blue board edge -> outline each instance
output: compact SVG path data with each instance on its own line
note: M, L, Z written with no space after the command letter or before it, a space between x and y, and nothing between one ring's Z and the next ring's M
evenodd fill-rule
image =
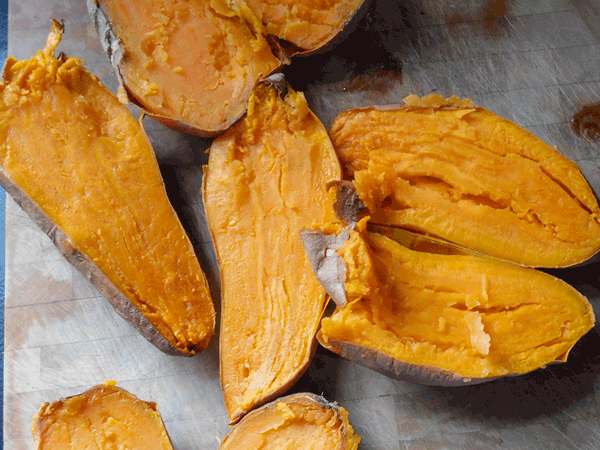
M0 186L0 375L0 406L0 423L2 423L2 427L0 427L0 442L4 443L4 419L3 415L4 409L4 329L5 316L4 314L5 296L5 218L6 192ZM7 56L8 28L8 0L0 0L0 62L2 67Z

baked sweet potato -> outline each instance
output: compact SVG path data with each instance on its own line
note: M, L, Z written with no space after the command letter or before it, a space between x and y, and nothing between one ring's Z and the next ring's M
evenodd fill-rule
M313 274L302 248L299 232L314 223L326 223L336 218L332 206L333 197L326 188L327 182L340 178L341 170L325 129L309 109L303 95L289 89L279 74L272 83L262 82L251 97L248 114L245 118L213 142L204 176L203 195L207 221L215 245L221 278L222 304L220 344L221 381L226 407L231 421L235 422L252 409L281 394L293 384L308 365L314 348L314 339L325 304L325 292Z
M420 99L414 96L407 98L404 106L375 107L350 110L339 115L333 123L331 137L344 169L345 177L353 182L360 198L366 206L373 223L400 227L437 237L486 255L532 267L564 267L584 262L600 250L600 210L593 192L575 164L533 135L517 125L473 104L469 100L445 99L437 94Z
M256 0L250 1L198 0L182 2L163 0L148 0L144 2L134 2L122 0L88 0L88 7L105 50L110 58L129 100L164 124L185 132L202 136L213 136L225 130L240 118L246 110L251 93L258 81L278 70L295 54L314 52L330 43L358 11L363 0L336 0L332 2L312 1L309 5L283 1L273 3ZM277 39L290 40L292 46Z
M117 387L115 382L106 381L103 385L96 386L78 395L42 405L33 418L32 429L36 450L61 450L82 449L91 450L120 449L173 450L173 447L155 403L143 401L126 391Z
M322 320L318 338L322 345L343 356L394 378L435 385L452 386L486 381L502 376L523 374L554 362L565 361L571 348L594 324L594 313L587 299L561 280L536 270L493 259L461 255L445 255L411 250L384 236L374 233L345 230L343 234L327 236L330 240L321 255L311 252L311 261L315 267L331 267L328 271L315 271L320 279L339 287L337 292L328 290L338 305L333 315ZM323 232L304 231L304 242L323 242Z
M278 449L298 450L305 449L334 450L356 450L360 441L360 437L354 433L353 427L349 424L347 411L335 403L330 403L320 396L307 393L301 393L288 396L274 401L247 415L226 437L219 450Z
M205 348L214 330L215 313L206 280L191 244L167 197L154 152L142 128L125 106L74 58L55 58L54 50L60 40L62 30L56 21L46 47L28 61L7 60L0 89L0 181L3 187L53 241L67 260L86 276L124 318L155 346L167 353L191 355Z

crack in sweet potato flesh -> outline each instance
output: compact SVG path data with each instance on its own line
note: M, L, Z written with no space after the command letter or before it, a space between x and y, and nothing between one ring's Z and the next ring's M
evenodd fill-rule
M82 394L66 399L43 405L34 419L34 435L39 434L36 450L104 450L121 448L155 450L173 450L172 446L155 404L142 401L124 390L108 385L97 386Z
M312 351L313 341L325 302L325 292L314 276L303 249L299 233L314 223L324 223L334 219L333 199L326 189L327 182L341 178L340 167L325 130L309 109L303 96L292 91L282 101L274 89L260 85L251 99L247 117L214 142L210 150L210 160L205 176L204 198L208 224L215 243L221 275L222 304L220 354L222 386L227 410L232 420L289 385L307 365Z
M303 50L313 50L325 44L343 28L345 24L356 11L361 4L362 0L314 0L299 2L292 0L248 0L248 4L261 20L268 33L292 43Z
M348 178L353 178L359 195L371 212L373 222L404 227L442 238L475 251L528 266L547 267L567 266L586 260L600 249L600 211L593 193L575 164L522 128L481 108L432 109L428 108L405 108L392 111L361 110L342 113L332 127L332 138Z
M261 33L262 25L243 2L226 2L222 0L153 0L144 2L116 0L106 0L101 2L118 36L125 48L125 56L120 66L126 85L135 98L151 113L173 118L202 130L219 131L226 128L244 112L252 90L257 81L274 71L280 64Z
M4 83L0 85L0 163L7 174L69 237L77 249L89 258L173 346L185 353L192 353L205 347L213 331L215 314L207 284L191 244L167 197L153 150L140 125L123 105L92 75L85 71L79 60L72 58L62 62L55 58L51 48L28 61L9 60Z
M345 308L338 308L332 317L323 319L321 332L324 339L355 344L377 350L399 360L418 365L428 365L448 370L464 377L481 378L524 373L557 361L565 361L570 348L594 325L594 315L590 304L582 295L562 281L538 271L499 261L472 256L442 255L412 251L385 237L375 234L360 235L354 231L340 252L348 267L348 278L345 284L350 304Z
M348 422L348 412L342 408L336 409L319 404L300 395L274 403L250 415L239 424L223 443L218 450L244 450L248 449L259 450L273 449L298 450L310 449L319 450L355 450L359 444L360 438L354 434L352 426Z

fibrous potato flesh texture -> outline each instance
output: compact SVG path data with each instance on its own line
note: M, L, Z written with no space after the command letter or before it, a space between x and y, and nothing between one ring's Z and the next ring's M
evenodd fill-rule
M247 0L250 6L264 24L267 32L287 41L304 50L314 50L325 44L341 30L349 19L354 14L361 4L362 0L313 0L301 2L290 0Z
M142 401L126 391L110 385L101 385L93 388L77 396L51 403L44 404L34 418L32 429L36 443L36 450L92 450L121 449L172 450L172 446L155 404Z
M191 244L167 197L153 150L140 125L123 105L74 58L59 60L54 57L52 45L28 61L7 60L5 80L0 86L0 163L4 171L69 237L75 248L91 260L173 346L186 354L205 348L214 328L214 310L206 281Z
M340 252L348 268L348 277L345 284L349 300L347 308L338 308L333 316L322 320L321 340L353 344L373 349L410 364L434 366L468 378L484 378L528 372L555 361L565 361L570 348L594 325L594 315L590 304L582 295L562 281L538 271L495 260L470 256L442 255L412 251L381 235L369 233L363 237L354 231Z
M341 177L339 164L324 128L309 110L303 95L290 91L283 101L275 89L262 85L253 96L247 117L214 142L210 150L210 158L205 180L205 205L208 224L215 243L221 276L222 308L220 351L222 387L229 416L233 420L291 384L308 363L314 338L325 300L325 293L314 276L303 250L299 232L313 223L325 223L334 218L331 195L326 190L327 182Z
M352 426L348 422L348 414L346 410L340 407L332 407L313 400L312 398L300 394L276 401L244 418L227 437L221 446L220 450L248 449L259 450L295 450L355 450L361 438L354 434Z
M144 1L102 0L101 4L125 49L125 55L120 65L121 74L129 91L149 112L175 119L205 131L221 131L236 121L245 110L252 90L257 81L274 71L281 64L272 53L261 31L262 27L254 15L243 2L226 2L222 0L153 0Z
M359 195L369 209L374 223L399 226L437 236L479 252L529 266L548 267L568 266L586 260L600 249L600 210L592 192L576 165L524 129L481 108L432 108L406 107L397 110L381 111L375 109L351 110L339 116L332 127L332 140L339 155L347 177L353 178Z

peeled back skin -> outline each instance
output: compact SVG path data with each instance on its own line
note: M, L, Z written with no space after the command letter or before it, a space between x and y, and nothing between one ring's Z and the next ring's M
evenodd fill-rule
M32 427L36 450L66 450L81 449L92 450L121 449L174 450L155 403L143 401L126 391L115 386L113 382L105 382L105 384L94 387L79 395L49 403L44 403L33 418Z
M292 385L308 365L314 348L314 339L325 304L325 292L314 275L303 250L299 232L313 223L327 223L335 218L332 207L333 199L325 185L332 180L340 180L341 170L331 143L323 126L309 109L304 96L291 90L282 99L283 91L262 82L251 98L248 116L214 141L204 179L204 201L208 225L215 245L221 277L222 305L220 347L221 380L225 403L231 421L235 422L253 408L280 394Z
M51 238L68 260L89 279L124 317L158 348L168 353L190 355L206 347L214 329L215 312L206 280L189 239L168 199L153 149L142 128L125 106L74 58L55 59L54 52L62 31L56 22L45 49L28 61L7 60L3 82L0 87L0 180L7 191Z
M436 385L460 385L472 382L480 382L501 376L522 374L558 361L565 361L571 348L594 324L594 313L588 300L566 283L542 272L493 259L458 255L442 255L409 250L391 239L374 233L361 234L351 230L350 237L339 251L347 267L346 290L349 304L344 308L337 308L331 317L323 319L318 340L325 346L342 355L395 378Z
M347 411L335 403L330 403L321 397L313 394L301 393L279 399L253 412L244 418L223 441L219 450L337 450L356 450L360 441L360 437L354 433L353 427L349 424Z
M360 197L369 210L373 223L396 226L438 237L480 253L528 266L539 267L565 267L585 261L600 250L600 210L594 194L575 164L523 128L480 107L474 107L470 101L433 95L422 99L412 96L406 99L407 105L399 107L364 108L346 111L336 118L332 127L331 137L348 179L352 179Z
M248 4L257 15L265 26L267 32L293 44L302 50L311 51L318 49L326 44L340 33L345 26L365 1L361 0L314 0L299 2L291 0L248 0Z
M109 28L119 42L119 51L113 50L110 55L120 74L125 88L131 97L158 120L187 132L203 136L213 135L226 129L241 117L247 107L249 98L256 83L277 69L282 64L273 54L262 32L262 25L245 3L236 1L212 0L149 0L145 1L107 0L88 0L95 22L100 25L97 30L105 43L110 42L104 34Z

